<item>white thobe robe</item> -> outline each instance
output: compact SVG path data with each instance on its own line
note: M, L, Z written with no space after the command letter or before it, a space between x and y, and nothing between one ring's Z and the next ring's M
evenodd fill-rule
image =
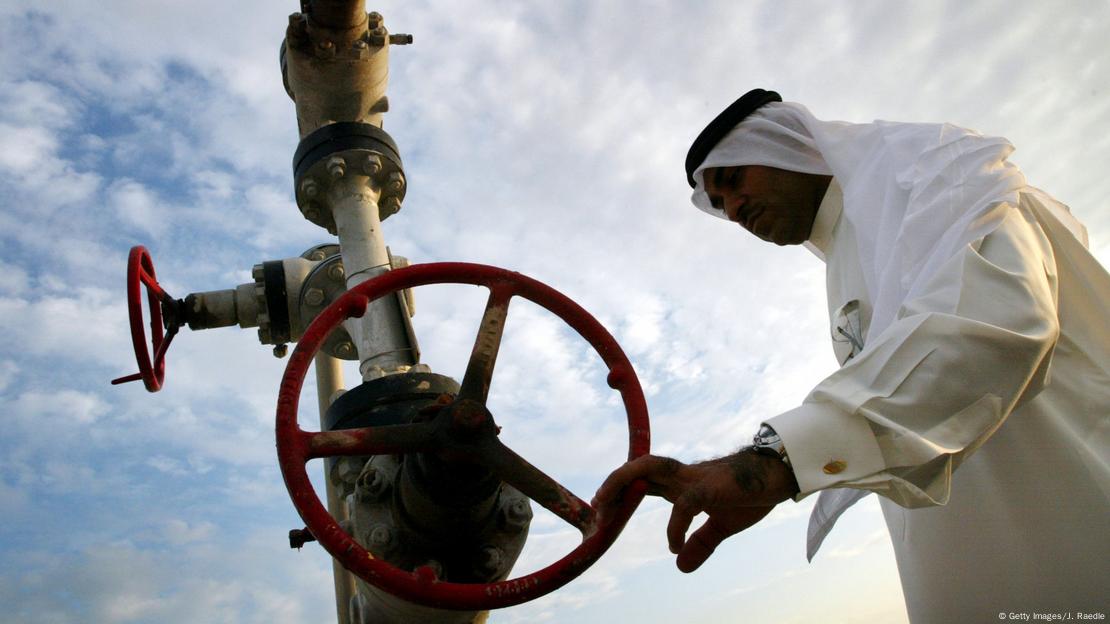
M825 260L832 339L842 368L817 386L801 406L767 421L782 437L801 490L798 498L822 492L811 519L808 553L811 558L839 515L863 495L877 491L892 539L910 618L915 623L997 621L1003 613L1110 613L1110 277L1079 240L1067 209L1031 186L1020 190L1017 201L1000 205L990 231L936 265L879 333L870 332L875 290L862 277L859 224L840 218L842 197L835 180L820 209L810 247Z

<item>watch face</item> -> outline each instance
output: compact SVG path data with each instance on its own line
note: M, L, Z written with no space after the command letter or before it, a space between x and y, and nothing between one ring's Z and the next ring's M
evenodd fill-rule
M775 432L768 435L763 435L761 434L756 436L754 441L757 446L770 446L778 444L781 442L781 438Z

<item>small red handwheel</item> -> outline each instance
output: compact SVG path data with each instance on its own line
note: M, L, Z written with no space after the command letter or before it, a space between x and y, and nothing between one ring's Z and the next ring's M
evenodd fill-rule
M650 438L646 401L633 367L613 337L583 308L556 290L523 275L491 266L465 263L433 263L396 269L354 287L317 316L297 345L287 365L280 388L276 416L276 434L279 463L290 497L307 527L325 549L347 569L370 584L409 601L439 608L483 611L527 602L565 585L594 563L611 545L645 495L646 483L638 482L628 489L616 513L600 522L595 509L501 443L485 403L511 297L520 296L548 309L575 330L597 351L609 369L608 384L620 392L629 423L629 460L649 453ZM374 557L339 526L316 496L306 472L306 461L323 457L428 452L446 450L483 465L500 478L581 531L582 543L561 559L539 571L503 581L488 583L456 583L439 580L429 566L408 572ZM299 396L309 366L327 334L346 319L365 315L369 302L402 289L438 283L462 283L488 287L490 295L458 396L442 410L445 415L427 422L322 432L301 431L297 422Z
M139 372L112 380L112 385L141 380L149 392L155 392L161 389L165 374L165 354L178 328L176 324L164 333L163 324L162 303L173 299L167 295L157 281L152 259L145 247L138 245L130 249L127 270L127 297L129 321L133 346ZM151 328L150 352L148 351L143 322L141 289L146 286Z

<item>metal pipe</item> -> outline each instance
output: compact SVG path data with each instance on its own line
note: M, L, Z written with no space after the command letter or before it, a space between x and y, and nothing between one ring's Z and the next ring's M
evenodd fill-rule
M343 376L341 361L322 352L318 352L314 359L321 430L325 427L325 415L332 402L343 388ZM338 621L342 624L350 622L349 610L351 598L356 590L355 579L353 575L346 571L338 561L333 558L333 574ZM347 510L338 490L329 477L325 463L325 476L327 507L330 514L340 523L348 520Z
M308 12L315 23L321 27L338 30L353 29L363 24L367 19L365 7L365 0L308 0Z
M296 105L299 132L302 139L321 127L336 122L360 122L382 127L382 115L388 110L388 100L385 96L388 82L389 35L379 14L366 15L363 2L328 2L317 0L309 5L307 15L295 14L291 17L282 54L282 71L286 89Z
M345 180L340 184L336 184L329 194L346 275L347 290L389 270L389 259L383 236L375 193L363 183L355 184ZM374 379L388 373L406 369L416 364L415 351L405 330L407 322L397 297L384 297L372 303L363 317L350 319L346 323L347 331L355 341L360 363L360 372L364 380Z

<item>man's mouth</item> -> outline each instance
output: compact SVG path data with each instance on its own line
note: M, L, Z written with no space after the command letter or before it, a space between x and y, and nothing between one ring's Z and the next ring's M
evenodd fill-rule
M750 231L751 231L756 221L763 213L762 209L754 208L752 210L740 216L739 222L741 226Z

